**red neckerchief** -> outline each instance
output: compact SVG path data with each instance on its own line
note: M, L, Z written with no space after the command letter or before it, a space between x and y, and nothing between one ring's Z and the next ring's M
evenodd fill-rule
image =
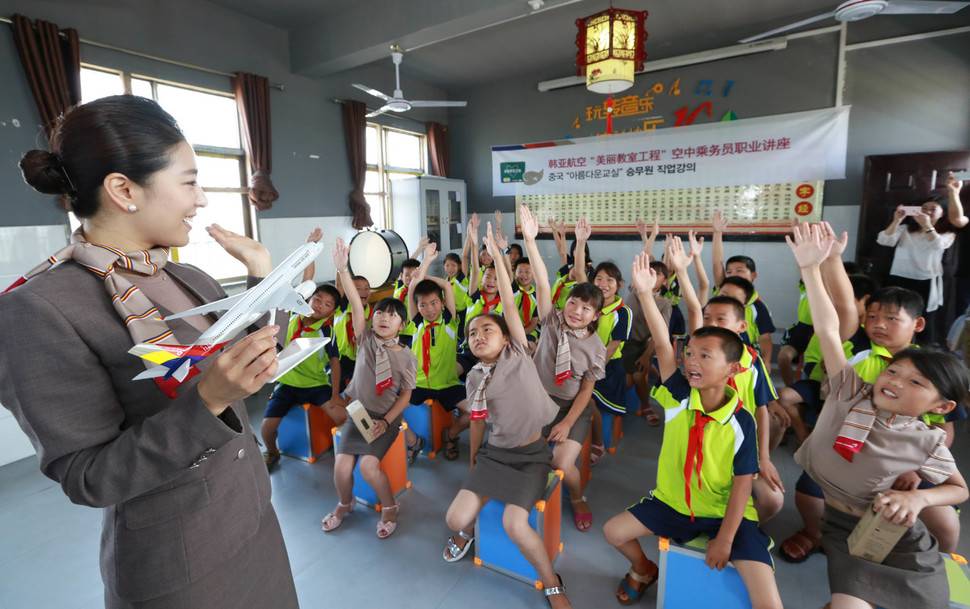
M552 299L552 303L554 304L558 302L561 292L567 281L563 280L564 281L559 282Z
M327 319L321 326L315 330L312 326L312 323L316 323L316 321L309 318L300 317L299 326L294 332L291 338L291 341L300 338L304 333L316 331L331 325L332 321L332 317Z
M524 321L524 326L528 326L531 321L531 301L531 297L528 292L522 291L522 296L521 300L522 310Z
M422 368L425 374L429 389L431 388L430 379L430 363L431 355L430 350L432 343L434 329L432 329L440 324L433 322L425 322L424 327L424 332L422 336Z
M752 365L756 362L758 356L756 351L749 345L744 345L752 359ZM736 384L735 379L737 375L729 379L727 384L733 389L737 392L738 388ZM740 375L750 369L750 367L742 367L738 374Z
M716 420L700 411L695 411L695 421L689 431L689 438L684 469L685 483L685 495L692 522L695 518L691 504L691 496L690 483L693 472L696 471L698 479L697 481L698 489L701 490L701 470L703 459L702 451L704 430L707 423Z
M481 295L481 299L483 303L483 307L482 312L487 313L491 312L494 307L500 302L501 298L500 294L496 293L495 299L489 301L486 295L482 291Z

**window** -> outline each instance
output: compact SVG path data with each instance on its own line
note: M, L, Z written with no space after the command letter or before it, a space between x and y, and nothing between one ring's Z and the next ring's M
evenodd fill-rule
M368 123L366 129L366 157L367 169L363 195L371 206L373 220L377 228L382 229L393 226L389 195L391 181L421 175L425 173L426 145L426 138L424 134Z
M199 179L208 200L208 205L198 211L188 246L173 249L173 259L198 266L223 283L245 277L245 266L225 252L205 231L206 226L217 223L229 230L254 237L254 217L248 198L246 157L242 145L238 113L233 95L86 65L81 69L82 103L106 96L129 93L153 99L175 118L196 154L199 171ZM77 225L72 217L72 228Z

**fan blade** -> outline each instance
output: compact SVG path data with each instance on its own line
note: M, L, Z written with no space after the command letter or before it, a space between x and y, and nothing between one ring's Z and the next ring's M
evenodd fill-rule
M765 32L739 41L739 43L743 44L771 36L780 33L792 30L811 23L834 17L836 13L833 11L828 13L809 18L786 26Z
M388 95L369 87L359 84L353 84L352 86L369 94L384 100L387 101L391 99Z
M880 14L952 14L970 5L968 2L955 2L923 0L890 0L888 4Z
M379 109L369 113L364 116L367 118L374 117L385 113L390 110L389 106L385 105Z
M410 101L411 107L467 107L467 101L431 101L424 100L422 101Z

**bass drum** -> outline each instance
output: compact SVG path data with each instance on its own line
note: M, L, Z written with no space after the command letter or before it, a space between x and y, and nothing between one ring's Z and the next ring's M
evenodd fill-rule
M367 279L372 289L379 289L391 283L400 275L402 264L408 257L408 252L404 240L392 230L370 231L365 230L358 233L352 240L349 247L349 268L352 275L360 275Z

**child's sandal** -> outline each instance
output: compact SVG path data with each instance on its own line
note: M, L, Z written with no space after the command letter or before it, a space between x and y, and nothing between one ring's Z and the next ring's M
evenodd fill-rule
M595 465L599 462L606 453L605 445L591 445L590 458L590 464Z
M442 453L446 460L453 461L457 460L459 456L458 442L456 438L451 438L448 428L444 428L442 431Z
M560 575L556 573L556 576L559 581L559 585L557 586L544 588L543 591L545 597L547 597L547 602L549 597L557 595L566 595L566 589L564 586ZM550 605L551 607L551 601L549 601Z
M396 530L397 522L395 521L378 521L376 532L378 538L384 539L390 536ZM382 507L382 513L385 511L394 511L399 513L400 503L396 503L392 506Z
M452 536L447 539L445 549L443 553L443 559L447 562L456 562L465 556L469 551L474 540L474 536L466 534L464 531L459 531L458 534L461 538L466 540L465 546L460 547L456 544Z
M659 570L651 575L643 575L636 573L632 567L628 573L621 581L616 593L618 602L623 605L631 605L640 600L648 588L658 580ZM636 589L627 582L627 577L642 585L637 587ZM626 594L628 600L625 601L620 598L621 591Z
M322 520L322 529L324 532L328 532L332 531L340 526L344 518L349 514L353 512L354 507L356 504L356 497L352 497L351 501L347 505L338 501L338 508L348 508L342 516L337 517L336 511L328 513Z

